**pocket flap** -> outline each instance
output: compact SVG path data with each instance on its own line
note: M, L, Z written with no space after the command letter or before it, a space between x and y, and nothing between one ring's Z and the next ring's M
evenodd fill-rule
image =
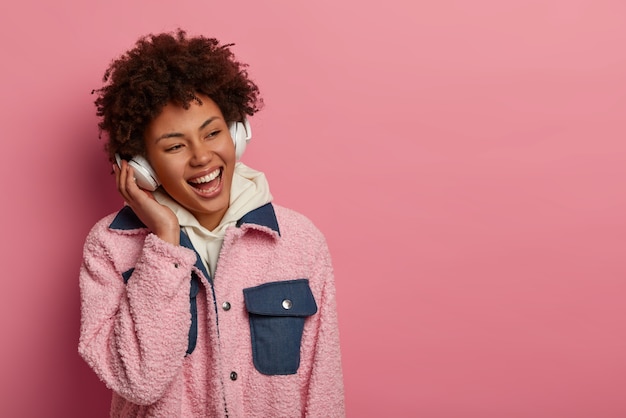
M243 289L246 307L249 313L260 315L277 316L309 316L317 313L317 306L313 295L310 288L308 279L295 279L297 280L282 281L267 283L251 288Z

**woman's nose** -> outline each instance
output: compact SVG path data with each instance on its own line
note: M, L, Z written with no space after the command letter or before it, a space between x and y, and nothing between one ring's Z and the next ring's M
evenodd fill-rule
M193 146L192 150L191 163L194 166L200 166L205 165L210 162L213 156L213 152L211 148L205 144L201 145Z

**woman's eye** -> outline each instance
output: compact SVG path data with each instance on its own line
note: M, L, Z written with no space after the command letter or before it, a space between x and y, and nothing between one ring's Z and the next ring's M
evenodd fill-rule
M183 147L179 144L176 145L171 146L167 148L166 147L166 152L175 151Z
M209 132L206 136L207 139L215 138L221 131L222 130L217 130Z

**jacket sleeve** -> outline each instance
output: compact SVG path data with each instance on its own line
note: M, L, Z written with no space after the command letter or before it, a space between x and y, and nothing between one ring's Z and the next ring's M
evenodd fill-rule
M336 307L334 276L331 261L326 242L320 243L318 255L313 270L312 278L322 284L318 304L318 314L311 317L316 319L316 332L306 405L306 417L312 417L337 418L345 416L343 375L342 370L338 323L338 319Z
M109 388L135 404L147 405L155 402L164 394L168 386L181 370L188 342L188 334L191 321L189 296L191 270L195 260L195 253L187 248L175 246L161 240L153 234L131 237L120 235L112 237L115 233L101 227L92 231L86 240L80 272L81 322L79 353ZM118 265L121 257L129 262L126 252L137 251L135 267L126 284Z

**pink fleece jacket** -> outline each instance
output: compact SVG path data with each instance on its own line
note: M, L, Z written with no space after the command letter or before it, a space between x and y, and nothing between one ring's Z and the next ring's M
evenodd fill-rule
M95 225L86 240L80 275L81 309L82 314L79 353L113 392L111 417L344 417L345 411L333 272L325 239L309 220L293 211L269 204L250 213L226 233L214 279L207 276L193 249L166 243L147 230L128 208L104 218Z

